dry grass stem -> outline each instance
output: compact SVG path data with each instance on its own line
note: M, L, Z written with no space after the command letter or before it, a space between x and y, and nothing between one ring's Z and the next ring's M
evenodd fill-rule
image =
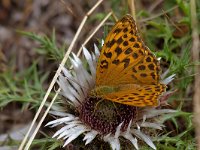
M39 129L47 115L49 111L52 106L58 95L61 90L60 87L56 92L56 93L53 98L51 102L45 112L37 125L36 130L35 128L34 132L30 138L27 144L26 143L26 148L25 146L24 150L28 150L29 149L31 144L37 133Z
M82 50L82 46L85 46L88 42L94 35L102 26L105 22L112 14L114 12L109 12L106 16L94 30L90 35L83 43L81 47L79 49L77 55L79 56Z
M166 13L170 12L175 9L179 7L177 6L175 6L173 7L168 10L164 11L161 13L155 14L157 15L152 15L152 17L147 18L139 20L139 22L145 22L151 20L155 18L157 18L161 16L166 14Z
M200 118L199 120L200 112L200 66L198 65L196 65L194 69L195 69L194 86L193 106L194 108L194 123L196 138L197 145L197 149L200 150ZM191 51L193 59L194 62L198 62L200 60L199 55L200 44L199 37L198 28L198 24L196 10L196 2L195 0L191 0L190 3L192 26L192 35L193 43Z
M136 22L136 15L135 2L134 0L128 0L128 4L129 6L130 12Z
M60 65L53 78L52 82L51 82L49 87L45 95L37 112L35 115L30 127L23 140L18 150L22 150L26 142L31 130L32 130L33 126L35 123L45 103L52 89L55 84L57 79L61 72L62 68L66 62L68 58L70 53L71 53L73 47L82 29L88 17L88 15L90 15L103 0L99 0L101 1L98 1L94 7L89 11L88 12L83 19L73 39L63 59ZM32 136L29 140L27 144L26 148L27 150L30 146L35 136L32 135ZM36 132L37 134L37 130L35 130L34 133Z

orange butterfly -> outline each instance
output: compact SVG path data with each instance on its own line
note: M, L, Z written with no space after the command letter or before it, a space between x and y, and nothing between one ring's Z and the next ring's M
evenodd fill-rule
M112 29L106 38L99 58L96 73L96 84L95 88L91 91L90 95L93 96L119 103L134 106L144 107L145 106L157 106L159 96L166 90L166 85L160 83L160 66L159 62L149 49L143 42L138 33L135 21L130 15L126 15L114 25Z

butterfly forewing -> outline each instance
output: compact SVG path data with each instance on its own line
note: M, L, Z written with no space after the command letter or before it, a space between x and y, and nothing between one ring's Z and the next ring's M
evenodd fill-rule
M151 83L157 84L159 77L159 67L155 66L159 66L158 62L155 57L144 44L138 34L135 22L130 15L126 15L126 16L116 23L116 24L112 29L106 38L104 45L102 49L97 68L96 82L96 86L103 85L108 85L112 86L120 84L127 84L123 82L127 80L127 83L135 83L139 84L144 83L144 80L146 80L145 84L153 84ZM146 75L149 77L145 79ZM143 70L145 70L145 74ZM151 70L148 69L151 68Z

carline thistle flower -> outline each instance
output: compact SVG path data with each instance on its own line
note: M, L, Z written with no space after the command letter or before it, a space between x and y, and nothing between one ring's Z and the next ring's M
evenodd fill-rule
M52 136L58 139L64 139L64 147L70 143L82 134L84 136L83 141L85 141L85 145L92 143L93 140L98 137L101 140L110 144L112 150L120 150L120 143L123 142L119 139L123 138L130 142L135 148L135 149L139 149L138 143L144 142L150 146L151 148L156 149L151 137L147 133L153 132L156 133L156 130L161 130L165 126L160 122L159 118L166 114L175 112L174 110L168 109L164 109L153 107L148 107L143 108L125 105L102 99L90 95L91 90L95 88L96 71L97 61L100 54L98 49L96 45L93 46L95 51L90 53L87 49L83 47L83 52L85 59L83 61L74 54L72 53L73 57L70 57L70 61L74 69L70 70L62 67L62 73L57 81L61 89L62 90L60 94L65 97L67 102L72 106L70 111L66 112L62 109L50 112L54 115L61 118L55 120L48 123L47 126L54 127L59 125L63 126ZM174 75L162 80L161 83L166 85L173 80ZM166 101L165 97L169 96L171 92L165 92L160 98ZM85 68L85 60L87 64Z

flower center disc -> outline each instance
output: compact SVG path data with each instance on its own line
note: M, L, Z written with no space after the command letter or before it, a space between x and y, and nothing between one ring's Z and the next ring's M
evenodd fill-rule
M114 134L118 125L123 122L121 129L121 131L125 131L127 128L130 121L133 120L133 122L136 118L137 111L136 107L125 105L124 105L107 100L105 100L95 97L90 97L85 100L85 101L81 106L79 110L80 116L79 116L81 120L93 129L98 131L102 134L106 134L110 133Z

